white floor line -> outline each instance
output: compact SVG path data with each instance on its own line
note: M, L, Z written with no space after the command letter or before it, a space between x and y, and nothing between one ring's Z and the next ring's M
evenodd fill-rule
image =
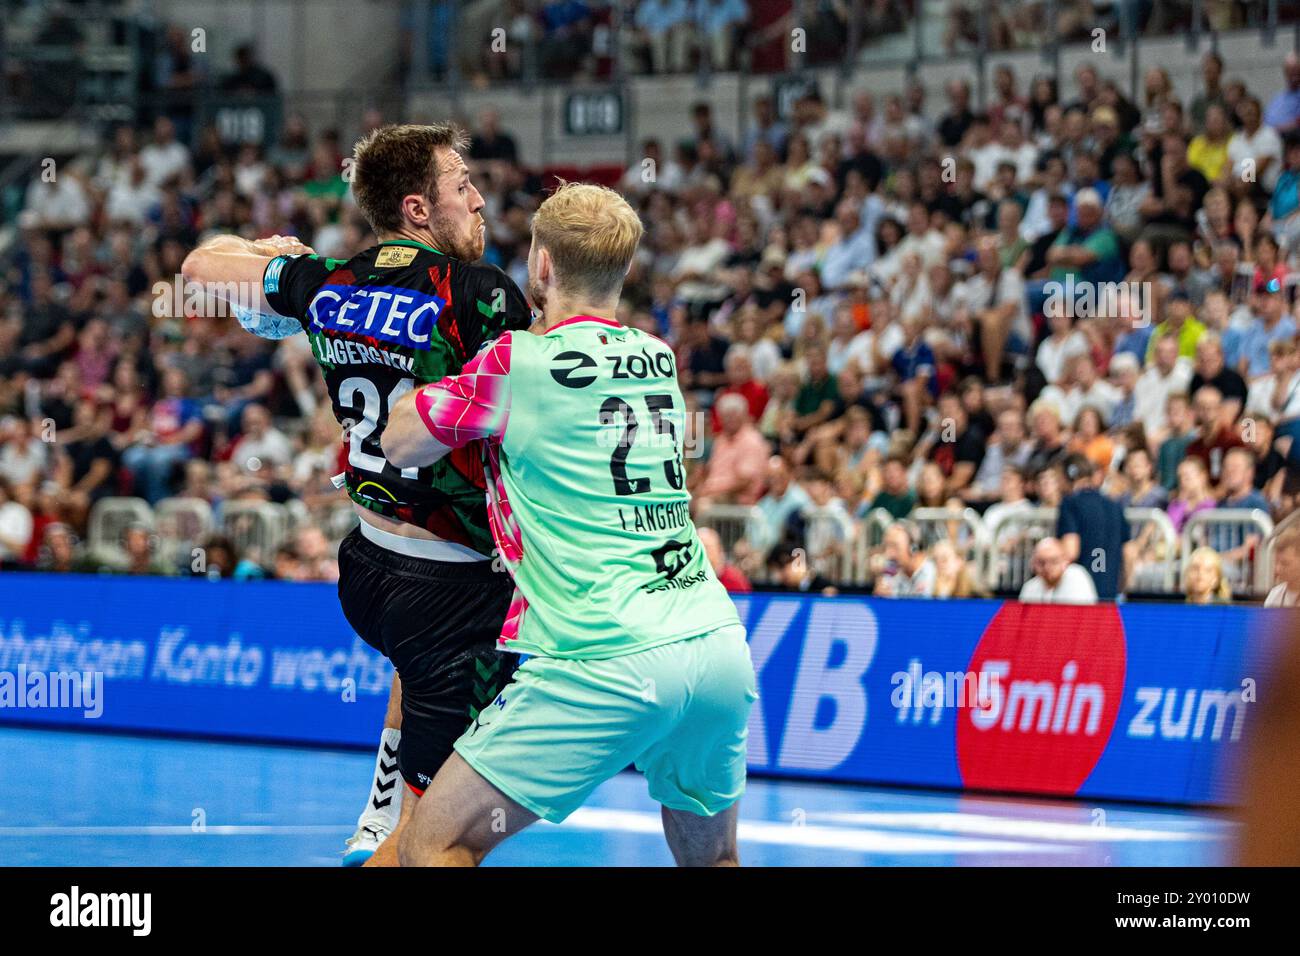
M351 826L334 825L208 825L199 831L188 825L124 825L120 826L38 826L24 827L0 826L0 837L119 836L262 836L328 834L350 835L355 828Z
M1232 827L1225 820L1222 833L1175 831L1129 826L1095 826L1090 824L1027 820L981 814L937 813L810 812L807 824L741 819L738 835L742 843L794 846L858 853L938 854L1079 852L1088 844L1120 842L1164 842L1224 840ZM175 825L0 826L0 837L115 837L348 835L353 828L342 825L209 825L201 831L180 823ZM597 831L660 835L663 827L658 812L590 807L577 810L561 827Z
M809 820L876 827L980 836L1082 843L1135 842L1174 842L1190 840L1221 840L1229 837L1234 825L1229 821L1206 821L1207 828L1222 832L1204 832L1191 829L1159 829L1153 827L1023 819L996 815L952 812L917 813L909 812L808 812Z
M741 819L737 833L741 843L797 846L860 853L878 852L886 853L937 854L972 853L1044 853L1082 848L998 840L973 839L961 836L910 835L886 831L749 820ZM559 826L601 831L613 831L662 835L662 824L659 812L581 808Z
M907 854L1000 853L1024 853L1047 852L1067 848L1005 840L989 840L958 836L913 835L886 831L742 820L738 831L741 843L796 846L856 853L880 852ZM346 836L353 828L345 826L281 825L208 825L204 831L196 831L187 825L122 825L118 826L62 826L0 827L0 837L78 837L275 836L329 834ZM577 811L561 826L578 829L660 836L663 832L658 812L585 808Z

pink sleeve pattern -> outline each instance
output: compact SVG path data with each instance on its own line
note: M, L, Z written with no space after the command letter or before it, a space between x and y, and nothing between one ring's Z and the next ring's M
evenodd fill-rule
M417 392L416 400L418 412L435 440L449 448L461 447L475 440L487 439L485 468L487 480L487 507L490 529L497 547L495 555L512 574L524 557L522 535L507 498L499 461L499 442L505 432L509 416L511 394L510 381L511 333L507 332L467 363L460 375L448 377ZM517 637L527 608L527 600L516 588L499 640L503 647Z
M462 447L477 439L499 438L504 434L508 420L511 395L509 378L511 333L506 332L464 366L462 373L421 388L416 392L416 407L426 426L437 441L448 448Z

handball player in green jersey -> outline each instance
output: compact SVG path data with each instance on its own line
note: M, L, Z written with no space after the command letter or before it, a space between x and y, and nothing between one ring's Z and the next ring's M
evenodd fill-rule
M486 439L488 517L498 553L512 574L516 589L500 640L501 648L530 655L456 743L398 840L402 865L474 865L502 840L538 819L561 822L601 784L632 763L646 776L650 796L661 804L665 835L680 865L735 865L738 800L744 789L748 714L757 694L745 634L732 603L712 570L689 514L683 459L685 414L672 350L659 339L614 321L621 288L643 231L636 213L619 195L600 186L565 184L544 202L534 217L528 295L544 316L532 332L507 332L479 352L460 373L413 391L394 406L381 444L396 467L424 467L472 441Z
M344 865L397 865L395 845L388 837L398 830L464 730L503 685L516 660L496 646L513 589L493 558L480 453L467 447L427 468L396 468L382 457L380 442L392 406L412 389L460 371L482 344L508 329L527 329L533 316L522 291L497 267L478 262L485 249L484 200L473 183L463 155L469 139L453 124L381 126L356 143L350 189L379 242L347 259L324 258L290 236L254 242L228 235L215 236L190 253L182 267L187 280L204 283L219 297L236 296L239 324L257 336L279 338L295 332L308 334L336 419L346 427L347 461L335 481L351 499L359 524L339 545L339 600L345 617L361 639L390 658L396 672L367 804L343 859Z

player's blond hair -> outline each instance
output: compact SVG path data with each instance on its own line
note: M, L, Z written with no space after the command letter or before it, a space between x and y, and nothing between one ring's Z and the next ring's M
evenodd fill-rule
M539 247L547 250L554 264L556 285L563 293L603 300L618 294L644 230L638 215L622 196L610 189L592 184L563 182L541 205L534 216L532 226L534 238Z

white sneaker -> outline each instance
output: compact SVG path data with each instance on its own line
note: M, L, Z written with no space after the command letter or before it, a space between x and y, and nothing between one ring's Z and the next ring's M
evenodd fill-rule
M371 821L359 827L355 833L346 842L347 849L342 859L342 866L347 867L359 867L367 861L390 834L391 830L387 829L377 822Z
M346 844L347 848L342 861L343 866L360 866L370 858L381 843L391 834L398 824L404 791L398 768L398 753L401 733L399 729L384 728L381 738L381 744L377 753L371 789L365 809L357 821L357 830Z

